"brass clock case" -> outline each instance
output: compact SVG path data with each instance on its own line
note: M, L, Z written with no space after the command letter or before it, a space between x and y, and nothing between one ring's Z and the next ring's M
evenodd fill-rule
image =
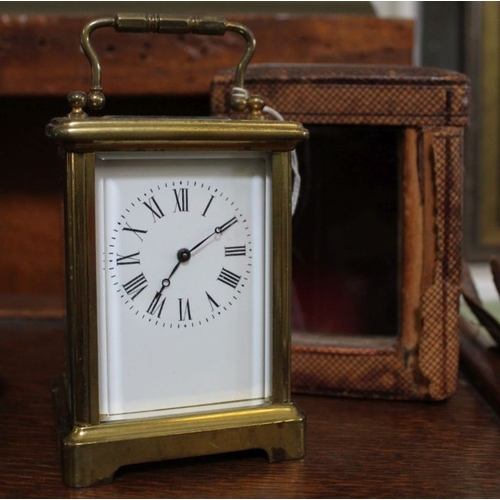
M84 93L72 93L70 99L73 109L69 116L52 120L47 127L47 135L56 142L65 161L65 207L68 333L68 372L54 390L59 425L64 481L69 486L87 486L111 480L118 467L129 464L259 448L264 450L271 462L303 457L305 442L305 418L290 399L291 248L291 179L290 152L309 134L299 123L262 120L254 114L251 120L196 118L173 119L164 117L90 117L82 110L86 100ZM272 397L264 405L226 410L206 411L171 416L114 421L102 421L99 408L99 362L96 285L95 177L96 154L103 151L135 152L140 151L263 151L268 152L271 172L272 226L272 355Z

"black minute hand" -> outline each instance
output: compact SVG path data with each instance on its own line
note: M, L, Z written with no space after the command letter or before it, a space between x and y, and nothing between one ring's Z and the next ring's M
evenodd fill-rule
M233 217L233 218L226 222L226 223L219 227L215 228L215 232L220 234L221 233L222 233L237 222L237 218L235 217Z
M190 254L192 252L199 247L209 239L216 234L221 234L238 221L236 217L233 217L233 218L229 220L221 226L217 226L211 234L206 237L201 241L194 246L189 250Z

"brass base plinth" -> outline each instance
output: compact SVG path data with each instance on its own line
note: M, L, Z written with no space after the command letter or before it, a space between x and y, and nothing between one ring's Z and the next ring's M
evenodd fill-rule
M105 422L88 426L71 425L64 389L60 385L54 389L54 397L59 423L63 478L65 485L73 487L85 487L112 481L116 470L125 465L254 449L263 449L271 462L303 458L305 451L305 417L292 403L201 414L127 421Z

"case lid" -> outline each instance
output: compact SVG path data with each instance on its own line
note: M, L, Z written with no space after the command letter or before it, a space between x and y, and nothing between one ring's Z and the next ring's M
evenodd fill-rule
M278 111L288 120L298 121L308 124L353 124L461 126L467 124L469 111L469 80L465 75L448 70L419 67L397 67L364 65L305 64L260 64L247 67L245 85L249 92L265 95L267 104ZM211 107L215 115L226 114L230 108L229 101L232 74L225 71L215 75L212 84Z

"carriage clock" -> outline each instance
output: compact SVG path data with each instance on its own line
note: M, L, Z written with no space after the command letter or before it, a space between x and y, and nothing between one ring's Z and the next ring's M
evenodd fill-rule
M235 96L232 107L247 114L247 119L90 116L83 109L98 110L104 106L99 60L89 38L96 28L112 27L118 32L192 33L217 36L233 30L246 39L246 51L236 69L235 86L243 88L244 72L255 49L255 39L247 27L217 18L177 18L161 15L120 15L91 22L82 30L81 45L91 65L92 86L89 93L71 92L68 97L72 110L66 117L52 119L46 133L57 143L66 161L65 205L68 320L68 372L54 391L60 429L64 482L70 486L87 486L111 480L118 467L129 464L258 448L264 450L271 462L303 457L305 418L290 400L290 212L291 180L290 153L308 134L299 123L263 120L264 100L258 96Z

